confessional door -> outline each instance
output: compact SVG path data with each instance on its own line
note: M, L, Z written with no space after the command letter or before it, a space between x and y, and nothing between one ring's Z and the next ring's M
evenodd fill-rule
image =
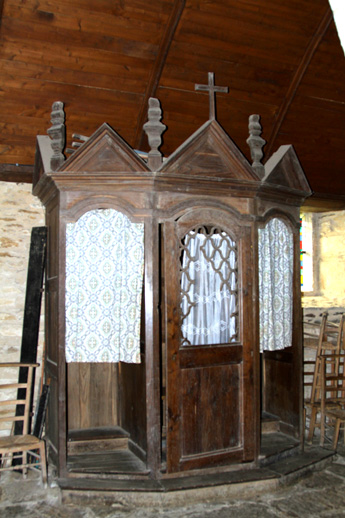
M166 393L167 473L254 460L257 454L258 434L257 403L255 393L255 312L253 308L253 260L249 228L225 224L224 214L204 209L196 212L176 222L166 222L164 236L164 259L166 330Z

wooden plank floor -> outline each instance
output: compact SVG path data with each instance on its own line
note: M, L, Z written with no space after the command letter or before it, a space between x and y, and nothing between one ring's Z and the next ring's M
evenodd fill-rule
M148 472L146 466L135 454L128 450L119 450L115 451L89 452L84 454L72 455L68 456L68 462L67 467L70 472L91 473L110 473L139 474L147 474Z
M68 468L69 472L90 473L95 473L137 475L145 475L149 473L145 463L138 458L134 453L127 449L122 450L91 452L93 451L68 456ZM279 457L295 453L293 451L299 447L299 441L282 433L270 433L268 434L263 434L261 440L261 448L260 457L261 463L265 463L265 459L269 463L273 461L275 457Z

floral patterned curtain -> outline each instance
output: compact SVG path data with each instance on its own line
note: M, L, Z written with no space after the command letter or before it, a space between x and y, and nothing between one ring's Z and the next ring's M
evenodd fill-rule
M205 227L200 227L197 232L191 231L184 237L182 250L181 287L182 300L181 304L183 345L208 345L234 342L237 338L237 250L236 246L227 233L214 228L209 235Z
M67 224L66 239L66 362L115 362L140 363L140 325L144 262L144 225L132 223L125 215L112 209L100 209L87 212L75 223Z
M260 351L268 350L272 351L292 346L292 320L293 298L293 237L292 232L280 218L272 218L263 229L259 229L259 297L260 319Z

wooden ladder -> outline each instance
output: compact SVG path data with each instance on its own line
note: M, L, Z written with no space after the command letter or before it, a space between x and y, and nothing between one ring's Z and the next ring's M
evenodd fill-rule
M304 362L304 378L312 376L312 381L305 381L304 386L311 386L311 390L310 399L305 399L304 403L305 413L305 421L307 410L310 410L310 420L308 437L307 441L311 443L314 435L315 428L321 428L321 419L318 420L321 410L322 369L321 356L329 354L339 354L341 350L344 350L344 334L343 332L345 315L342 315L339 325L333 324L327 321L328 317L328 313L323 313L320 327L320 331L316 351L315 360L308 360ZM334 371L337 371L338 366L337 361L333 366ZM313 366L313 371L309 370Z

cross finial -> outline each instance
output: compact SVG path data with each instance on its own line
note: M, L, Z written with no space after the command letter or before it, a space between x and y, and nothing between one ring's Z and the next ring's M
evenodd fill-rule
M209 91L209 119L212 120L216 119L215 95L217 91L218 92L228 93L229 89L228 87L215 86L214 79L214 73L209 71L208 76L208 85L204 85L198 84L195 85L195 91Z

